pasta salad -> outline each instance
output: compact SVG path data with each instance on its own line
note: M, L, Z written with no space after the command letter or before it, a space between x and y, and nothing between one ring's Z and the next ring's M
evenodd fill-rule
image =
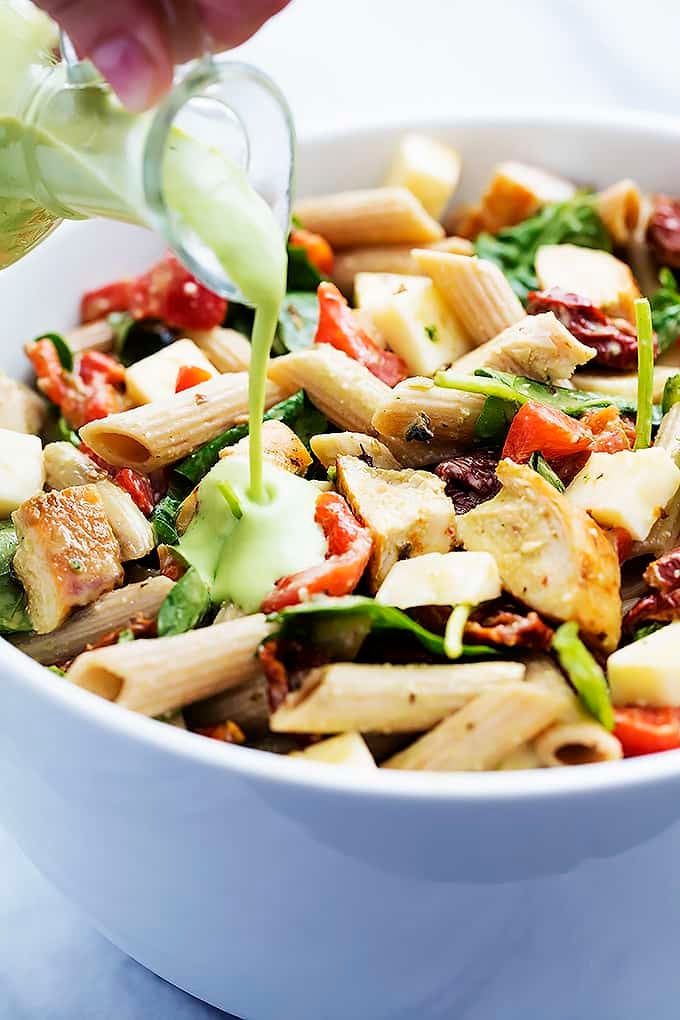
M46 333L25 345L36 388L0 374L0 634L55 674L54 683L74 684L129 709L223 742L362 769L453 771L565 767L680 748L680 293L673 270L680 267L680 199L642 193L631 179L594 192L537 168L510 161L496 167L473 208L456 204L461 157L440 141L414 135L402 139L384 186L300 200L288 244L288 288L267 373L262 445L265 499L256 499L249 486L249 375L253 311L210 293L169 253L140 277L116 281L82 296L81 324L65 335Z

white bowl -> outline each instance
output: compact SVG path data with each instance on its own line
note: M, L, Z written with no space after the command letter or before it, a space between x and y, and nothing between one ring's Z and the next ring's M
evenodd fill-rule
M471 775L361 774L217 744L124 711L58 680L0 641L0 816L38 867L121 949L157 973L195 995L251 1020L496 1020L638 1020L648 1012L657 1020L676 1020L680 991L677 949L680 932L680 751L621 763L539 772ZM532 161L587 183L602 184L630 175L650 189L680 190L680 122L636 115L552 114L454 116L445 124L415 124L452 142L464 152L464 196L474 197L494 162L511 157ZM0 364L12 373L24 372L20 343L40 331L70 325L82 289L145 266L159 248L154 238L129 228L94 223L64 227L29 259L0 275ZM317 140L302 147L300 182L303 190L316 191L379 182L397 137L409 124Z

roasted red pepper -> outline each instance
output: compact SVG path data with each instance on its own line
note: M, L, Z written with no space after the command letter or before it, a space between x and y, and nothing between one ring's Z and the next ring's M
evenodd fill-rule
M178 393L207 381L212 378L211 373L198 366L186 365L180 367L177 378L175 392Z
M596 351L594 363L619 370L634 370L637 366L637 333L635 327L625 320L610 318L587 298L555 287L543 292L533 292L528 295L527 314L536 314L552 311L575 338ZM655 336L655 353L658 353L658 344Z
M81 300L80 318L83 324L96 320L104 318L112 312L120 312L129 310L133 283L132 279L125 279L108 284L104 286L85 293Z
M315 343L327 343L364 365L370 371L388 385L393 386L409 376L408 370L404 362L395 354L379 347L359 325L345 298L332 283L321 283L318 289L320 308L319 323Z
M266 613L278 612L288 606L295 605L316 594L343 596L352 593L359 582L369 560L372 548L370 533L355 518L343 497L335 493L329 492L321 495L317 501L315 519L323 530L327 540L327 556L323 563L279 580L275 589L263 602L262 611Z
M154 508L154 499L152 486L148 478L131 468L125 467L116 472L113 479L118 486L128 492L138 509L146 516L150 516Z
M653 210L648 223L647 232L647 241L655 256L662 265L680 269L680 200L664 194L655 196Z
M27 353L36 373L38 387L60 410L63 416L72 427L78 429L88 422L105 417L123 409L122 393L113 385L123 382L124 370L112 357L96 352L88 352L81 357L75 373L68 372L60 363L56 348L50 339L42 338L28 348Z
M527 463L533 453L540 452L548 461L565 456L590 450L592 438L590 432L577 420L570 417L560 410L529 400L519 410L513 420L504 445L502 457L521 463Z
M328 241L321 235L298 227L291 232L289 240L290 247L304 249L311 264L321 275L329 276L333 273L334 259L334 253Z
M170 325L187 329L209 329L221 325L226 315L227 302L204 286L184 267L172 253L168 253L155 266L134 281L130 301L130 311L135 319L149 318L162 320Z
M620 740L626 757L637 756L680 748L680 712L673 707L659 708L630 706L615 709L615 724L614 735Z

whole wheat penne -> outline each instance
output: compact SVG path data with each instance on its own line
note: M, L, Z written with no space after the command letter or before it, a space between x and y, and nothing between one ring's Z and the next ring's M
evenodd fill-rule
M510 771L529 770L544 767L538 756L532 744L526 743L516 748L509 756L499 763L497 767L498 771Z
M128 492L108 479L102 479L95 484L101 497L107 517L121 550L121 562L127 562L143 558L155 548L155 541L153 529L149 521L136 505Z
M338 663L310 671L301 689L290 694L270 719L270 728L275 732L308 733L338 733L352 731L383 733L416 732L428 729L483 691L522 680L526 668L520 663L494 661L487 663L397 666L347 663Z
M303 199L297 203L295 211L305 228L323 235L334 248L343 249L366 246L426 244L444 237L444 231L440 224L428 214L413 194L404 187L385 187L381 188L345 192Z
M212 697L194 704L185 710L186 719L193 728L201 728L217 725L231 719L236 722L249 739L256 739L268 732L269 706L268 683L262 672L257 672L251 678Z
M459 711L440 722L436 727L405 750L384 763L383 768L440 771L480 771L494 769L514 751L547 727L555 718L559 710L560 698L552 692L521 682L506 684L480 694Z
M82 440L108 462L117 466L129 466L147 472L166 466L187 455L245 416L248 406L248 374L244 372L221 375L204 383L161 400L86 424L81 431ZM294 391L269 381L265 398L269 407L290 395Z
M47 488L59 490L73 486L85 485L96 482L107 476L105 471L98 466L92 459L78 449L71 442L55 442L45 446L43 453Z
M339 252L335 257L333 271L333 279L339 289L349 297L353 294L355 276L363 272L372 272L402 275L419 275L421 271L412 253L412 244L356 248ZM474 255L474 248L470 241L461 237L453 236L433 243L424 247L466 256Z
M129 709L151 716L173 711L247 681L258 672L257 648L272 630L262 613L176 636L130 642L84 653L78 657L66 675L75 684Z
M115 334L107 320L101 319L73 329L66 336L67 343L74 353L80 353L90 350L105 352L113 350L115 342Z
M264 456L283 469L303 477L313 460L304 445L292 429L283 422L272 420L264 423L262 427L262 451ZM221 451L220 458L235 456L247 457L250 446L250 437L246 436L236 444Z
M47 412L47 407L44 400L36 393L22 383L0 373L0 428L21 433L35 435L39 434L44 426Z
M577 389L592 391L613 396L635 399L637 392L638 378L636 372L630 373L580 372L575 373L571 380ZM677 373L677 368L670 366L656 365L654 369L653 388L653 399L657 404L661 401L665 384L668 379Z
M380 468L397 470L402 466L385 445L374 437L364 433L350 432L320 434L313 437L310 443L312 451L325 469L334 464L338 456L344 455L368 458L372 465Z
M596 209L616 244L621 246L626 245L633 239L636 233L642 212L642 201L640 191L636 183L628 178L620 181L597 194L596 199Z
M208 330L198 330L188 331L187 334L196 344L219 372L238 372L249 369L251 354L251 345L247 338L236 330L218 327Z
M12 643L21 651L42 664L47 665L70 660L83 651L87 645L97 643L104 636L128 627L134 618L138 616L154 619L173 584L168 577L158 576L139 583L131 584L106 594L84 609L76 611L59 629L48 634L16 637Z
M505 329L521 320L525 314L520 302L500 269L492 263L482 259L417 248L414 252L414 257L422 273L430 277L464 328L472 344L478 345L494 338Z
M302 751L291 751L288 756L343 766L347 768L374 769L376 764L361 734L354 732L350 732L333 737L309 746Z

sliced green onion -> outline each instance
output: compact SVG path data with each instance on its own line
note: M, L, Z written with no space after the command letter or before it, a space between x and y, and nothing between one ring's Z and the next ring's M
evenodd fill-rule
M545 459L539 452L535 452L531 457L529 462L529 466L554 487L559 493L565 493L565 486L559 477L553 470Z
M524 404L530 399L499 380L472 376L447 370L437 372L434 377L434 382L436 386L498 398L517 404Z
M587 710L610 732L614 727L614 714L607 681L601 668L579 637L579 628L576 622L570 621L559 627L554 636L551 649L557 654L560 664Z
M635 300L636 323L638 335L638 380L636 434L634 450L647 449L651 444L653 405L654 359L653 329L650 302L645 298Z
M465 627L472 610L472 606L465 604L460 604L454 608L447 622L444 639L444 647L445 653L449 659L459 659L463 653L463 639Z

